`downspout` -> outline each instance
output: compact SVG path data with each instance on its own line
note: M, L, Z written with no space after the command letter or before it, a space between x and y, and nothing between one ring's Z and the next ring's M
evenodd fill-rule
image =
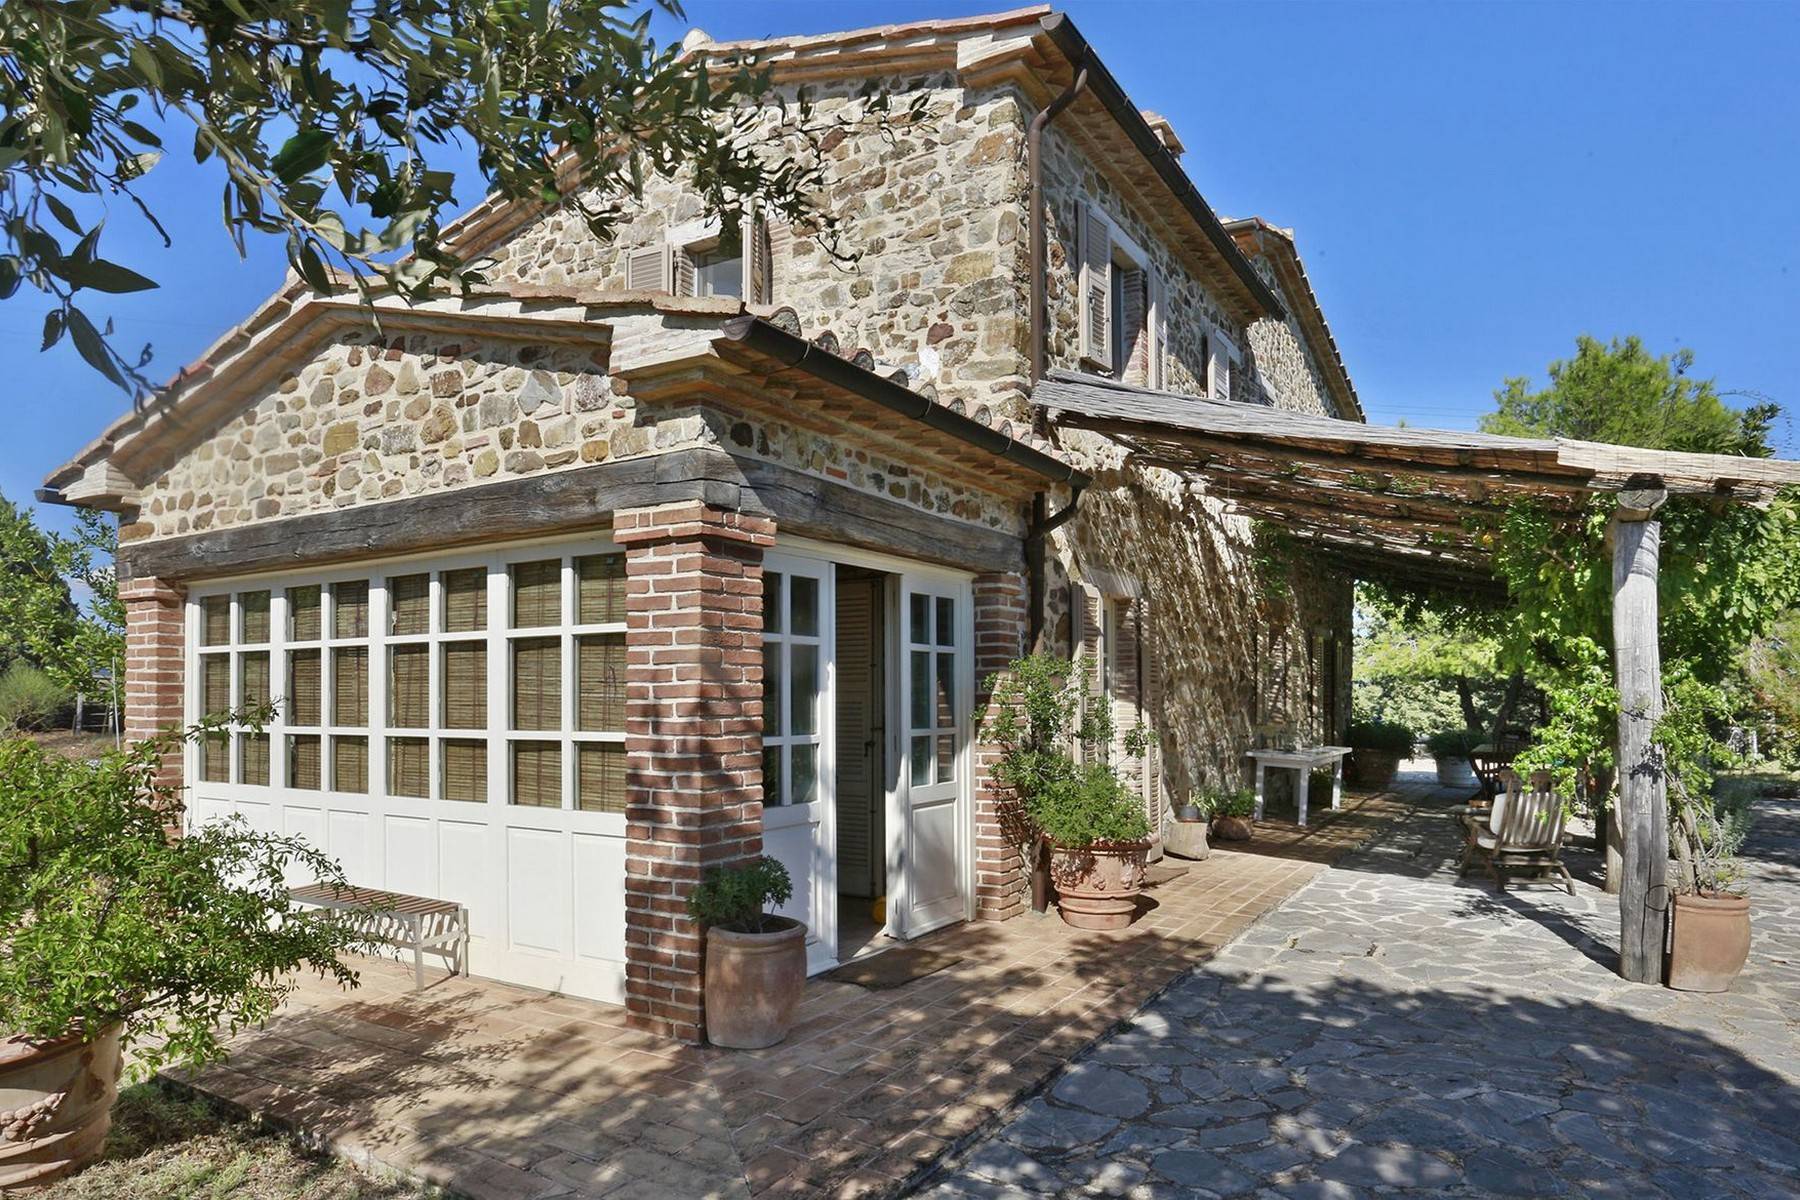
M1027 145L1029 184L1030 321L1029 325L1030 347L1029 380L1033 388L1043 378L1047 354L1046 287L1046 226L1042 140L1044 130L1077 96L1087 85L1088 69L1084 61L1076 61L1076 74L1069 86L1033 117L1028 128Z

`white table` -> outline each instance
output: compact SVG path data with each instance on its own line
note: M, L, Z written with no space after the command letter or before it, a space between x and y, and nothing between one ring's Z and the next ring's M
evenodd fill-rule
M1343 759L1351 750L1347 746L1318 746L1283 750L1271 749L1255 749L1247 752L1256 762L1255 789L1255 819L1263 819L1266 771L1270 768L1291 769L1298 771L1297 792L1298 825L1307 825L1310 778L1311 770L1328 765L1333 769L1332 810L1341 808Z

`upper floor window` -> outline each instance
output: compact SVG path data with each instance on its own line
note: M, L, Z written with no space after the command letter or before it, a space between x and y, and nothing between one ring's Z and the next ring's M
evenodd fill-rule
M741 298L753 303L771 302L770 238L766 220L751 212L739 222L722 223L714 218L672 226L661 243L630 250L626 264L626 284L630 290L663 291L677 296Z
M1166 343L1166 306L1159 277L1149 263L1149 257L1092 205L1081 209L1078 296L1081 359L1087 368L1139 386L1161 387L1163 348Z

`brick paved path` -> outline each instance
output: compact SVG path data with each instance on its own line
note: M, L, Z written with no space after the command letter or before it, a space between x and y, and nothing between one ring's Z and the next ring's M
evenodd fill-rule
M1387 797L1355 797L1305 830L1275 819L1261 824L1248 848L1221 852L1148 890L1144 913L1127 932L1085 934L1049 915L958 926L930 935L923 943L957 959L949 968L887 991L821 978L809 982L796 1028L782 1045L750 1053L684 1046L627 1029L620 1009L475 980L435 978L423 993L412 993L410 969L361 961L364 986L348 995L307 976L280 1017L233 1040L233 1058L191 1079L200 1089L294 1129L348 1159L427 1179L473 1200L749 1200L769 1196L881 1197L899 1193L943 1156L992 1125L1153 995L1233 939L1400 810Z
M1031 1195L1333 1197L1384 1195L1677 1197L1797 1197L1800 1187L1800 802L1763 802L1750 847L1756 937L1750 965L1730 995L1706 997L1623 983L1615 973L1617 906L1588 883L1574 897L1540 884L1497 894L1489 883L1454 879L1458 834L1439 801L1425 801L1306 887L1076 1063L996 1134L979 1143L927 1193L933 1199Z

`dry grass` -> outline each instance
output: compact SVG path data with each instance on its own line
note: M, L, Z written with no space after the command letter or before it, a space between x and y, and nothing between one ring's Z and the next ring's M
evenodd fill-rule
M95 757L114 747L115 741L113 735L87 732L74 732L64 729L26 732L22 734L45 748L67 758L84 758Z
M280 1134L231 1115L206 1100L182 1098L154 1083L127 1088L120 1097L103 1159L74 1176L33 1195L39 1200L296 1200L424 1200L442 1193L419 1185L373 1178L329 1157L309 1153Z

